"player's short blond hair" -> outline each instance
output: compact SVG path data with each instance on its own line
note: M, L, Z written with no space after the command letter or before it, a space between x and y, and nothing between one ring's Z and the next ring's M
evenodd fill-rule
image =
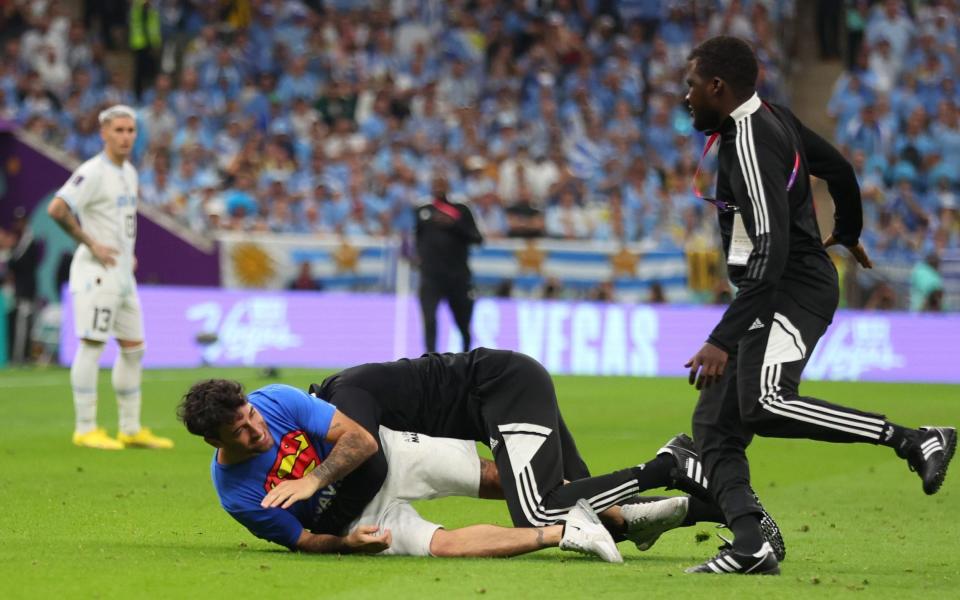
M136 119L136 113L134 109L127 105L117 104L106 109L99 113L98 119L101 126L108 125L113 119L122 117L129 118L135 121Z

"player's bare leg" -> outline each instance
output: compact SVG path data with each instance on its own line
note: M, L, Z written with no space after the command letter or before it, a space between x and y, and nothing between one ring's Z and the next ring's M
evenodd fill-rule
M662 533L685 524L689 516L690 497L651 497L649 501L636 504L629 504L626 508L615 505L598 514L603 526L608 530L615 541L631 540L642 550L649 550ZM504 498L496 463L487 459L480 458L481 478L478 497L486 499L500 499ZM710 514L694 515L695 519L722 522L722 515L716 509L699 512ZM693 499L696 508L704 503Z
M563 535L563 524L537 528L508 528L489 525L475 525L453 530L438 529L431 540L430 549L431 554L438 557L509 557L558 546Z
M531 528L507 528L490 525L476 525L454 530L437 529L430 542L430 553L437 557L509 557L527 553L550 547L558 547L565 550L597 556L607 562L623 563L623 560L614 541L587 502L581 499L565 518L565 524Z

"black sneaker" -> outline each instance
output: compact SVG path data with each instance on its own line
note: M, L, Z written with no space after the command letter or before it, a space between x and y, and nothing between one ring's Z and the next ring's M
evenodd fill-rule
M692 495L707 502L714 501L708 489L708 481L702 464L696 452L692 439L685 434L681 433L668 441L663 447L658 450L657 455L670 455L674 460L675 464L670 473L671 481L667 489L677 489Z
M723 550L713 558L699 565L686 569L685 573L724 574L780 575L779 563L770 544L765 542L759 551L754 554L742 554L732 549Z
M778 562L785 561L786 551L785 544L780 530L777 524L772 517L761 504L761 517L760 522L761 534L763 538L771 547ZM724 542L718 549L722 551L732 549L732 540L717 532L718 537ZM716 527L727 530L726 525L721 524ZM759 505L759 499L757 501Z
M906 453L906 458L910 470L918 473L922 480L924 492L929 495L936 493L940 488L945 478L948 466L955 452L957 440L956 429L952 427L934 427L928 426L919 428L920 438L909 447Z

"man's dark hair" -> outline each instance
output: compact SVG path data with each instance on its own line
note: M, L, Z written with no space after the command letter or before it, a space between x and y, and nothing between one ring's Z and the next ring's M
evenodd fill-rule
M755 90L759 69L755 53L749 44L740 38L729 36L717 36L703 42L690 52L688 60L697 60L697 74L706 80L716 77L726 82L738 98L751 95Z
M220 379L212 379L198 382L185 394L177 411L178 417L192 434L210 438L219 438L219 430L223 425L234 423L237 410L247 402L242 385L235 381Z

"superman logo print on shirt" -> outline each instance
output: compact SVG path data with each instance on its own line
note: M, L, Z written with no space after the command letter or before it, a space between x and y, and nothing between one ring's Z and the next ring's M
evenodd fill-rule
M298 430L286 434L280 441L279 448L275 462L269 472L263 488L268 492L282 481L289 479L299 479L311 472L322 462L315 448L311 443L306 433Z

